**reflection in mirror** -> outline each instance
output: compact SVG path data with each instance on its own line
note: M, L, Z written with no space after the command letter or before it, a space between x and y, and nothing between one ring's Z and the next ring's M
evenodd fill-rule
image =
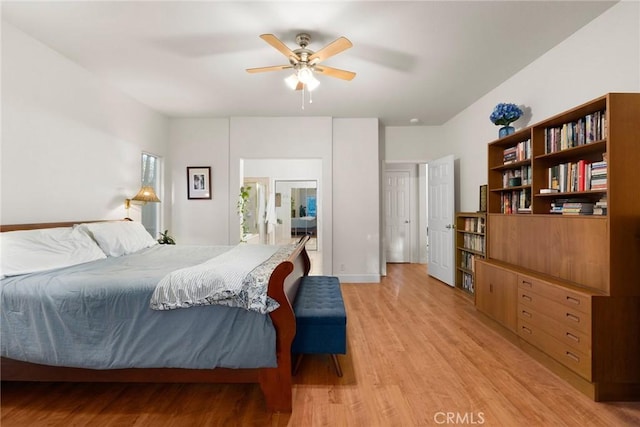
M276 233L276 244L283 244L298 240L303 235L309 235L310 239L306 246L307 250L317 250L318 246L317 239L318 235L317 200L317 181L313 180L306 181L294 180L275 180L275 213L277 218Z

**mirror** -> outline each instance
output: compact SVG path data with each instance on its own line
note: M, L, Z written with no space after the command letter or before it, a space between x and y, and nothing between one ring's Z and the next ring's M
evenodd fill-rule
M304 181L298 180L275 180L275 211L277 219L276 232L276 244L283 244L298 240L302 235L309 235L310 239L306 246L307 250L318 250L317 240L318 234L317 181L313 180Z

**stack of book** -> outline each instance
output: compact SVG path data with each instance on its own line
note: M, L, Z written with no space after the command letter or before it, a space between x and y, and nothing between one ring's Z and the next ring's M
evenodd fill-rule
M589 189L594 190L600 190L607 189L607 163L605 160L591 163L590 168L590 182Z
M575 202L567 201L562 206L562 215L592 215L594 210L594 204L591 202Z
M551 204L550 214L562 214L563 204L569 199L555 199Z
M503 150L503 163L506 164L513 163L517 161L517 148L518 147L514 146Z
M607 197L605 196L595 203L593 210L593 215L607 215Z

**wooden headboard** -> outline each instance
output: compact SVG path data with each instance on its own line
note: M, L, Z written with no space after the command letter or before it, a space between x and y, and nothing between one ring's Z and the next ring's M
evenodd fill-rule
M30 230L51 228L64 227L71 227L77 224L84 223L98 222L111 221L118 221L116 220L87 220L85 221L56 222L48 223L40 223L22 224L0 225L0 232L14 231L21 230ZM125 218L122 220L131 221L129 218Z

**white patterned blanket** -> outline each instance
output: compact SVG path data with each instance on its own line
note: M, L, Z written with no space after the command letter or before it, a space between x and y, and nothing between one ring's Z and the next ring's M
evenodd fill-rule
M254 245L243 243L224 253L201 264L171 272L158 283L151 298L150 307L155 310L168 310L207 305L222 305L242 308L264 314L268 313L279 307L278 303L267 295L269 278L277 265L288 258L297 245L274 246L264 245Z

